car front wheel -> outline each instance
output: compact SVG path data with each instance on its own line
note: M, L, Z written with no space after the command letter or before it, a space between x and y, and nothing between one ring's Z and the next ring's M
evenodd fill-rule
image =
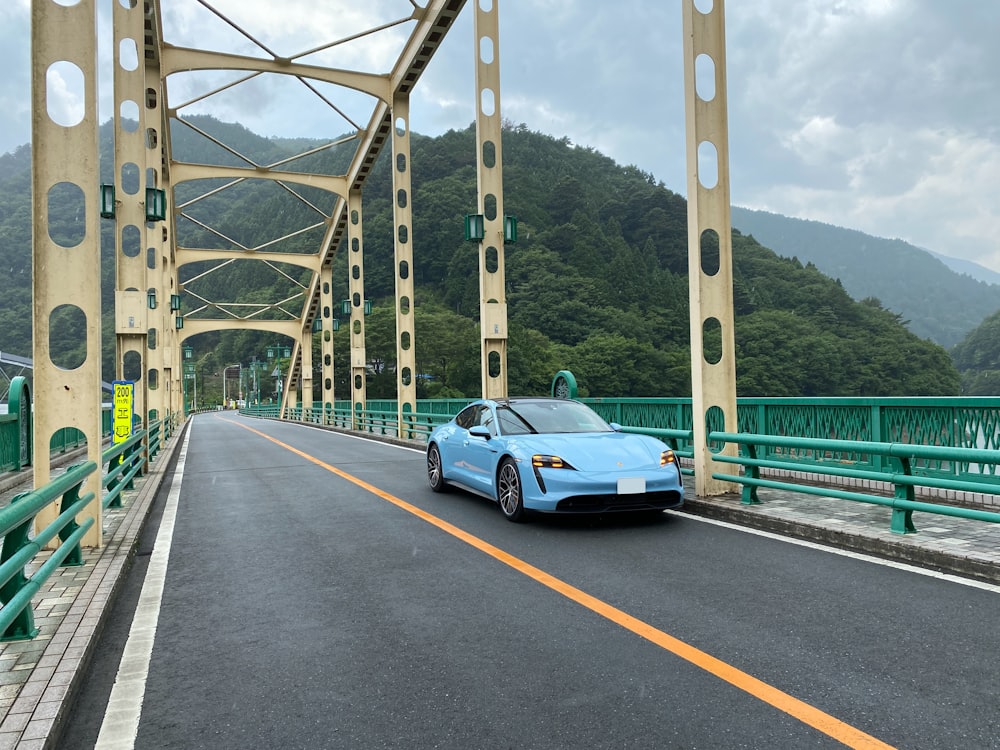
M524 518L525 512L519 475L515 462L509 458L505 458L499 468L497 481L498 489L498 501L501 511L508 520L514 522L521 522Z
M441 492L445 490L447 486L444 481L443 475L441 455L437 445L433 444L428 448L427 455L427 474L429 484L433 492Z

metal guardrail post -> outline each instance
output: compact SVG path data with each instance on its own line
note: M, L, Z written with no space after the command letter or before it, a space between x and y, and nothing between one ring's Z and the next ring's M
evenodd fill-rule
M60 519L65 517L65 521L59 530L58 535L63 545L69 544L73 538L80 539L82 526L76 522L76 513L73 509L81 500L79 492L82 483L74 485L63 494L60 506ZM79 541L69 547L63 559L62 565L68 567L79 567L84 564L82 552Z
M755 505L761 502L757 495L757 484L743 483L741 493L741 504L746 505ZM757 457L756 446L752 444L741 445L741 451L752 461L756 461ZM751 464L745 467L745 472L753 479L760 480L760 467L756 465Z
M900 534L917 533L912 520L912 507L898 507L895 503L892 508L890 529L893 533ZM914 485L909 483L904 484L896 481L894 476L894 499L898 501L904 501L912 504L916 499ZM912 476L911 462L908 456L891 456L890 460L898 461L901 467L901 473L905 476Z
M5 535L0 560L0 564L5 564L26 548L29 542L29 532L34 519L33 514ZM32 638L39 632L34 623L32 607L28 606L23 608L14 618L3 634L0 640L19 640ZM24 565L20 565L0 589L0 599L5 605L13 600L17 593L22 590L28 581L24 573ZM30 493L25 492L17 495L11 501L11 507ZM22 553L21 557L30 557Z

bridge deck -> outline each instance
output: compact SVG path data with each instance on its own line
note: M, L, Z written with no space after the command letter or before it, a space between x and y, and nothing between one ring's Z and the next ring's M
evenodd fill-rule
M175 453L184 433L173 437L155 468L126 499L126 508L109 512L106 518L106 548L87 552L85 567L67 570L52 579L37 600L35 616L42 633L34 641L0 644L0 747L40 747L65 718L74 686L86 664L103 619L125 570L146 517L167 473L169 457ZM689 488L688 512L831 543L846 548L972 574L1000 583L1000 528L984 523L914 514L919 534L902 537L890 533L888 509L775 491L761 491L762 505L749 507L740 505L738 498L692 499L693 488Z

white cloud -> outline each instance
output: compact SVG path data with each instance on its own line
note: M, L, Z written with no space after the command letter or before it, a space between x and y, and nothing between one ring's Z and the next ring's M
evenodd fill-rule
M834 117L817 115L812 117L797 130L787 135L782 141L799 159L808 164L820 164L841 157L843 149L843 142L847 133L845 129L838 125Z

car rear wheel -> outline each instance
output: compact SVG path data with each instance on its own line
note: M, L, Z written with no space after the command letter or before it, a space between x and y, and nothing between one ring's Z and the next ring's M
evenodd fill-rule
M524 519L525 512L519 475L515 462L511 458L506 458L501 463L498 473L497 481L498 493L498 503L502 513L509 521L518 522Z
M444 481L441 456L437 444L431 444L428 449L427 454L427 474L429 484L433 492L441 492L445 490L447 486Z

